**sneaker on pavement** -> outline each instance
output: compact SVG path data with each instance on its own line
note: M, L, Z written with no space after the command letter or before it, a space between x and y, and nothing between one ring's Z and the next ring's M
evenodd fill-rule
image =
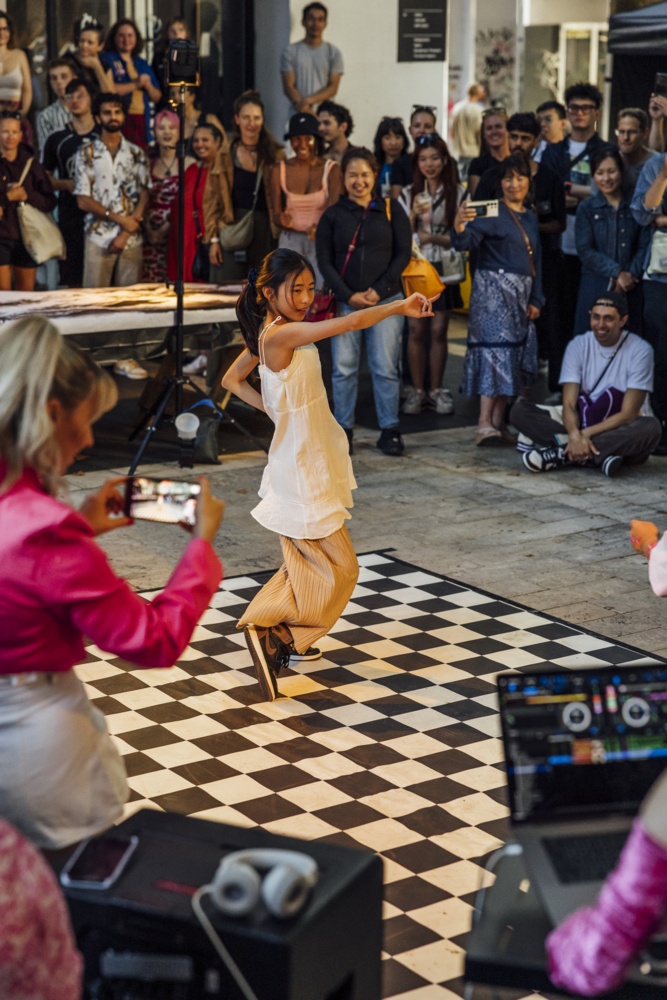
M391 456L399 456L403 454L404 450L404 446L401 435L397 426L393 427L382 429L380 437L376 442L376 446L385 454Z
M284 641L278 631L287 631L284 626L280 629L265 628L250 624L244 628L244 636L256 670L257 679L263 694L268 701L274 701L278 696L278 689L276 679L281 669L289 665L291 642Z
M521 433L519 433L516 445L517 450L521 453L534 451L535 447L535 444L532 439Z
M424 407L426 399L424 390L412 388L411 387L402 408L403 413L414 415L421 413Z
M436 413L443 415L448 415L454 413L454 408L453 399L449 390L442 388L429 391L429 403L434 406Z
M602 470L605 475L611 478L617 475L623 463L623 458L620 456L609 456L602 462Z
M205 375L207 366L207 358L205 354L204 355L200 354L191 362L183 367L183 373L186 375Z
M296 662L316 660L322 657L322 653L319 648L310 646L307 650L302 653L298 653L294 648L290 652L290 663Z
M135 359L129 359L117 362L114 366L113 373L135 380L141 380L149 378L148 373Z
M560 467L564 464L561 449L554 446L547 446L549 447L537 448L522 454L522 460L525 467L530 471L534 473L551 471Z

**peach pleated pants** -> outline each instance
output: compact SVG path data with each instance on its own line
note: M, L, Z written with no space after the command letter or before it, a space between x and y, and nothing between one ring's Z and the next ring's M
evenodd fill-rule
M358 578L359 564L345 525L324 539L304 540L280 536L284 563L249 604L237 627L252 623L261 627L270 627L285 623L292 633L296 652L303 653L329 631L340 617L350 598Z

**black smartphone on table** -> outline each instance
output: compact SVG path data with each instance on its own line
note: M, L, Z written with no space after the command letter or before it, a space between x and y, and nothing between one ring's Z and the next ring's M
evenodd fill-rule
M117 881L137 847L139 840L138 836L124 837L109 834L84 840L68 860L60 875L61 885L71 888L107 890Z
M201 489L200 484L184 481L151 478L135 476L127 478L124 508L125 516L140 520L145 520L163 523L194 525L197 500Z

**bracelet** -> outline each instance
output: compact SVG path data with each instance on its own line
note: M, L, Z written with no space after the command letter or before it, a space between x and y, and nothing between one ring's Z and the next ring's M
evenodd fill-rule
M111 214L109 209L106 209L105 214L105 218L108 219L110 218L110 214Z
M218 237L212 237L210 241L210 243L219 243L220 241Z

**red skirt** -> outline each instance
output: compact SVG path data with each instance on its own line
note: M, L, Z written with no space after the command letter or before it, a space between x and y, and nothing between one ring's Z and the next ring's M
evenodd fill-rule
M121 132L128 141L138 146L146 153L148 148L145 117L143 113L141 114L128 114L124 125Z

